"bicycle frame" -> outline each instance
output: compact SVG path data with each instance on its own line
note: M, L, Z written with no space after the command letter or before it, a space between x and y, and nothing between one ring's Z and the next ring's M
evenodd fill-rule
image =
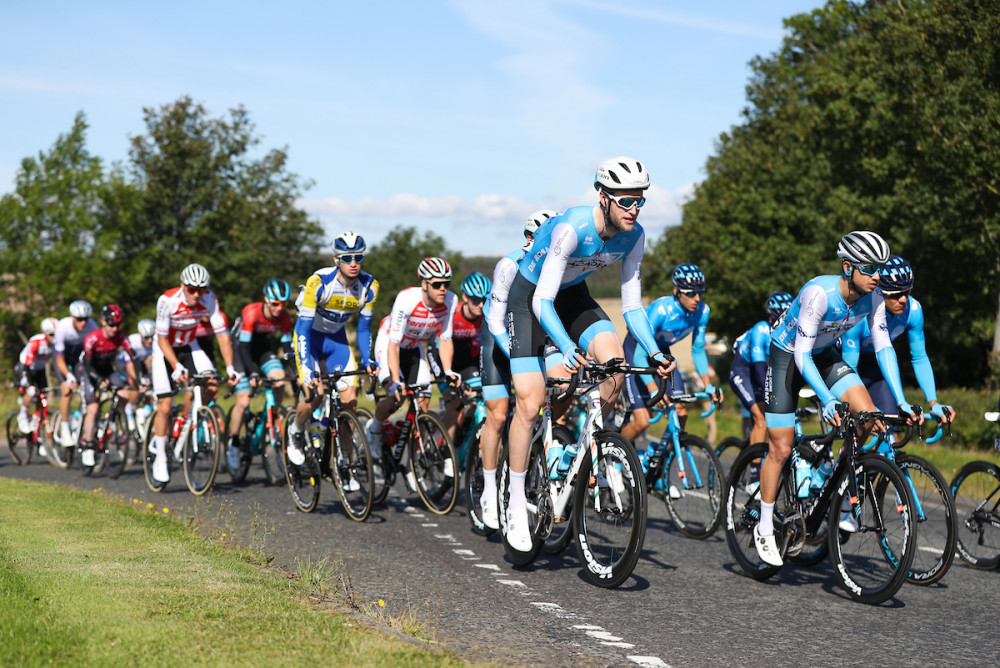
M692 454L689 448L681 443L680 437L682 432L675 404L678 401L689 403L699 398L712 398L709 394L701 392L688 395L679 395L672 397L667 409L656 409L658 413L649 420L650 424L657 422L666 414L667 418L666 428L658 444L663 451L658 454L659 460L655 462L651 461L647 471L647 483L653 483L661 474L662 464L669 460L664 449L672 446L674 456L677 460L680 477L685 490L700 489L704 485ZM714 401L708 411L700 414L704 419L714 412L716 405ZM688 466L693 475L689 477L685 465L685 454Z

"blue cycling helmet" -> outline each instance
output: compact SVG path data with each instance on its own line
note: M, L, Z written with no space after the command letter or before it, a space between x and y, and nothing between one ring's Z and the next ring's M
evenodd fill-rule
M892 294L911 290L914 282L912 269L908 262L899 256L891 255L885 265L884 269L880 274L879 286L884 294Z
M478 272L474 272L465 278L461 286L461 290L465 295L482 299L486 298L491 290L492 284L491 280L483 274Z
M366 250L366 244L364 238L353 232L350 231L337 236L332 245L333 255L349 254L363 254Z
M288 283L281 279L273 279L264 285L263 292L264 296L269 300L280 301L284 302L289 300L290 296L290 288Z
M672 274L672 285L682 291L705 291L705 275L698 265L692 264L681 264L676 267Z
M793 301L791 293L780 291L770 293L765 303L765 309L769 317L774 320L779 319L791 305Z

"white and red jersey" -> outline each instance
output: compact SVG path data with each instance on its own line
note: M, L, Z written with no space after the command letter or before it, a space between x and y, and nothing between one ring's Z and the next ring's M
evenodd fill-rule
M179 347L190 344L195 337L198 324L201 319L208 316L212 333L217 335L227 331L227 324L218 305L215 295L210 290L203 293L193 307L189 306L185 298L183 287L179 286L167 291L160 296L157 303L155 335L166 337L172 347Z
M401 291L394 302L390 317L389 340L399 344L401 348L410 349L417 347L421 342L437 337L444 340L451 340L453 333L453 323L458 302L455 293L448 291L443 303L429 307L423 302L421 287L412 287Z
M39 370L43 370L54 353L54 348L49 344L46 334L42 333L31 337L26 345L19 354L19 361L26 369Z
M81 331L77 331L74 325L74 318L70 315L59 320L56 329L54 341L54 350L57 355L65 355L67 347L74 348L78 351L82 346L84 338L91 332L97 329L98 325L92 318L88 318L85 326ZM75 359L67 362L72 365L76 360Z

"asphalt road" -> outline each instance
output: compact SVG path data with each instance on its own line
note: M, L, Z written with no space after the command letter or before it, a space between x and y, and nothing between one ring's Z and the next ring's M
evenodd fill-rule
M810 570L788 566L765 583L745 577L734 564L721 533L703 541L687 539L674 530L661 501L650 498L650 518L643 554L632 578L616 591L594 587L583 574L573 546L557 557L543 555L530 567L516 570L506 559L498 537L486 539L471 533L463 501L446 518L432 515L398 483L387 503L360 525L346 518L332 486L325 484L317 511L308 515L295 510L286 487L267 487L257 463L246 485L232 487L227 473L219 473L215 489L200 504L206 517L225 504L244 526L243 537L252 535L247 525L256 517L275 529L267 535L264 550L278 566L297 571L297 562L339 561L361 605L384 599L388 614L411 615L424 622L430 635L464 658L527 665L759 666L790 665L931 665L1000 666L1000 648L993 633L1000 592L1000 573L971 571L959 559L940 583L926 588L906 584L895 598L877 607L852 602L835 582L828 561ZM97 489L184 512L195 504L178 473L162 494L148 491L140 467L127 470L117 482L104 476L83 477L79 469L63 473L37 457L25 467L15 465L5 447L0 448L0 475L62 484L86 490Z

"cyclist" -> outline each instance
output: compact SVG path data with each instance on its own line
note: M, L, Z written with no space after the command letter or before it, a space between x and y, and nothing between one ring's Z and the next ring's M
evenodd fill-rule
M691 353L696 371L701 377L705 390L717 404L723 401L723 389L713 386L705 348L705 336L710 316L710 307L701 299L706 287L704 272L695 264L680 264L672 272L672 294L653 301L645 310L660 351L670 355L670 346L692 334ZM631 421L622 427L621 434L632 442L648 427L650 414L645 404L656 391L656 383L651 375L629 375L626 381L626 389L631 407ZM642 346L637 345L636 337L630 332L623 341L626 360L637 366L649 366L649 358ZM668 405L670 396L686 393L683 374L673 374L662 405ZM677 404L676 410L682 431L686 427L687 411L685 404Z
M225 320L219 308L217 299L209 289L210 275L204 266L194 263L185 267L180 276L181 285L167 290L157 299L156 344L153 348L152 376L153 392L157 398L157 411L154 421L153 447L155 456L152 469L153 480L163 483L170 481L166 450L167 434L174 383L186 383L189 372L208 373L216 371L214 366L195 338L196 328L204 316L208 318L226 366L226 374L231 385L239 379L233 364L233 351ZM206 387L203 399L207 405L214 397L217 385L210 382Z
M622 157L603 162L598 168L593 184L598 193L599 205L574 207L547 221L535 233L532 248L521 261L508 295L507 321L510 338L512 379L516 398L515 414L510 427L510 494L506 517L508 543L516 551L528 551L531 543L524 486L533 424L545 400L545 369L543 359L546 333L559 346L566 372L574 372L591 358L601 362L625 355L611 321L590 295L584 279L592 272L621 260L622 310L628 326L652 358L663 360L641 302L640 267L644 244L644 231L636 220L651 181L644 166L634 159ZM622 378L616 376L600 386L605 411L612 409ZM665 377L673 364L659 367L658 372Z
M95 439L96 421L99 408L98 391L110 386L117 391L126 386L115 372L115 360L120 350L127 355L126 369L129 382L137 388L138 382L133 362L133 354L128 335L121 331L123 316L121 309L116 304L108 304L101 309L102 327L88 334L83 343L83 350L79 358L81 371L79 380L82 394L86 403L86 411L83 422L83 436L81 446L81 461L84 467L94 467L95 461L96 443Z
M482 273L474 272L466 277L461 286L463 299L457 307L453 323L453 343L454 349L452 366L465 382L472 387L481 387L480 369L481 339L485 301L491 289L491 280ZM445 406L443 421L450 437L454 440L457 425L462 407L462 397L456 396ZM436 361L438 354L435 346L432 361Z
M353 371L358 368L356 359L348 343L345 325L354 314L358 314L356 337L361 366L371 373L375 371L371 356L371 341L370 322L379 291L379 282L362 269L366 248L364 237L349 231L337 237L332 244L335 266L321 269L310 276L300 295L301 302L294 331L296 367L303 390L316 389L311 401L299 400L293 422L289 427L290 440L286 449L289 460L297 466L305 462L304 443L304 427L309 416L322 402L324 388L315 375L322 372ZM347 377L337 382L337 389L344 406L352 410L356 407L357 377ZM324 452L322 458L323 474L329 475L329 452Z
M912 268L907 261L898 256L891 255L878 282L885 302L887 324L890 339L894 341L906 331L908 337L912 364L916 378L934 417L945 424L954 418L954 408L938 403L933 371L926 350L924 335L924 315L922 305L910 295L914 281ZM871 332L866 321L862 321L844 335L841 341L843 360L856 370L879 410L890 414L896 412L896 405L890 388L876 361Z
M452 368L454 348L453 340L453 325L457 309L457 297L449 288L452 271L447 261L438 257L427 257L419 263L417 272L422 285L401 290L394 301L384 342L386 363L384 370L380 370L379 380L386 386L388 396L378 402L368 428L369 443L375 460L381 458L382 429L384 423L402 400L405 387L409 385L430 383L431 379L430 369L425 357L425 342L437 336L442 371L450 384L457 385L462 379ZM421 409L426 410L430 397L429 391L420 398Z
M847 401L855 411L873 411L875 407L868 392L857 375L843 360L834 342L862 320L866 318L873 333L873 350L898 406L913 421L921 420L905 400L892 343L886 328L885 304L878 283L890 255L888 245L878 234L868 231L852 231L840 240L837 251L841 264L841 274L815 277L804 286L772 333L767 375L767 398L765 417L768 430L769 452L761 466L760 479L761 517L754 531L755 546L763 562L778 566L783 564L773 536L773 509L777 494L781 468L790 453L794 438L795 411L799 391L807 382L823 402L823 419L839 427L838 401ZM840 528L845 531L857 530L848 512L842 518ZM858 436L864 441L873 425L868 423Z
M125 408L126 419L130 430L136 430L135 413L140 393L146 391L151 385L150 369L152 364L153 342L155 331L155 322L151 319L146 318L139 321L136 333L129 335L128 340L132 350L131 358L139 385L132 385L127 372L127 365L130 359L127 353L123 349L115 360L115 368L119 380L128 382L128 386L123 391L127 401Z
M772 292L765 301L764 308L768 319L760 321L737 338L734 344L734 359L729 374L729 382L743 406L750 413L753 425L749 435L749 443L754 444L762 442L766 439L767 431L764 413L765 399L765 384L772 329L791 305L793 298L791 294L786 292Z
M484 488L480 500L481 516L486 526L494 530L499 528L496 474L499 458L501 429L506 421L511 393L510 356L510 344L504 320L507 309L507 302L510 286L518 271L518 264L532 245L535 231L548 219L559 214L554 211L542 210L530 215L524 229L525 243L522 248L502 258L495 266L489 297L484 305L484 316L486 323L481 332L480 371L487 414L480 438L480 450L484 479Z
M79 387L74 371L81 352L84 338L90 333L98 328L97 323L91 318L92 306L84 300L76 300L69 305L70 316L61 319L57 326L54 340L55 364L56 375L60 385L60 414L65 417L70 415L70 394ZM60 444L67 448L77 446L70 433L70 421L65 419L61 423L60 433L57 438Z
M291 295L289 284L281 279L271 279L263 288L264 301L252 303L243 308L239 321L238 334L235 346L235 365L242 377L235 387L236 399L230 415L227 461L231 469L239 469L241 453L235 442L245 411L249 407L251 385L257 386L258 370L269 378L282 380L285 376L283 362L278 357L273 337L277 333L289 359L292 354L292 320L285 306ZM274 390L275 399L280 404L283 397L283 385L277 385Z
M17 422L19 430L23 433L31 433L34 428L29 413L29 407L38 390L47 386L46 367L53 354L53 344L58 321L54 318L44 318L41 324L41 333L31 337L25 347L21 350L15 369L15 375L22 393Z

